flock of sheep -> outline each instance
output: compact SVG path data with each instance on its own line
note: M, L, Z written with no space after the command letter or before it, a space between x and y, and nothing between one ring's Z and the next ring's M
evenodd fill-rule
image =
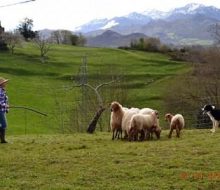
M128 108L124 107L119 103L115 101L110 104L111 112L110 124L112 132L112 141L116 138L121 138L122 140L122 135L124 132L124 139L128 139L130 141L137 141L137 140L141 141L151 139L153 138L153 134L155 134L158 140L160 138L161 130L159 123L159 114L157 110L154 110L150 108L141 108L143 109L135 108ZM180 138L180 131L184 128L185 122L183 116L180 114L173 115L169 113L165 115L165 120L169 122L170 126L170 131L168 137L171 138L173 130L176 130L176 136Z

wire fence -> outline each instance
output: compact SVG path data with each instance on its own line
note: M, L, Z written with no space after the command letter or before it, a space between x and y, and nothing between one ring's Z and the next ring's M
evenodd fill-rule
M9 89L10 105L31 108L40 112L47 114L47 116L25 109L20 108L18 109L12 108L8 114L9 132L13 134L49 133L63 133L82 132L86 132L89 123L97 111L97 102L94 93L87 91L86 97L82 97L82 88L75 88L69 91L69 87L73 84L69 83L67 87L66 82L58 84L59 88L55 87L50 87L52 85L39 82L36 86L32 87L36 90L34 91L27 92L27 88L20 88L13 91ZM163 111L159 110L162 128L168 127L163 118L166 112L172 112L172 114L179 113L184 116L186 123L186 128L210 128L212 124L208 116L202 113L201 108L206 104L212 104L213 100L219 99L220 97L217 96L213 97L205 97L199 98L199 100L192 105L188 105L184 99L176 102L164 102L160 100L163 108L164 105ZM106 110L99 121L96 129L99 131L109 131L110 115L110 111L107 105ZM116 96L108 93L113 89L107 89L106 93L110 96L109 100L118 100ZM122 96L120 102L127 98L131 101L130 97L124 97ZM120 96L122 94L120 90L119 92ZM143 108L147 106L139 106ZM12 99L10 96L13 93ZM215 104L217 108L219 105ZM83 89L84 91L89 89ZM145 101L148 102L147 98Z

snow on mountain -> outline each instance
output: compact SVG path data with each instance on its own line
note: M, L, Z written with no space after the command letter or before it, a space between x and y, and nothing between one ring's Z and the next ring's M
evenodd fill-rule
M114 20L112 20L109 22L104 26L99 29L103 29L102 30L108 29L119 24L120 23L118 23Z
M145 21L151 19L149 15L145 15L141 13L133 12L125 16L123 17L125 17L132 20Z
M186 5L186 6L174 9L169 12L170 16L172 14L195 14L198 8L199 9L205 7L205 6L201 4L191 3L189 4Z
M76 27L75 30L77 32L81 32L85 33L89 32L94 31L101 28L105 26L109 21L109 20L105 18L103 19L96 19L89 22L80 26Z
M155 20L157 19L161 19L166 17L168 14L168 12L165 12L153 9L148 9L150 10L147 10L141 13L142 14L150 17Z

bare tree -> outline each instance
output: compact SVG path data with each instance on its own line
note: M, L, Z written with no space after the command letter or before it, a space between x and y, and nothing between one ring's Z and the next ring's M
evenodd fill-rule
M217 23L213 25L212 24L209 30L211 34L212 35L214 40L217 45L220 45L220 23Z
M22 37L16 29L15 31L11 32L5 32L3 36L3 38L11 52L11 54L14 54L14 50L16 46L21 45L22 41Z
M103 99L99 92L100 88L104 86L109 85L114 82L116 81L111 81L109 82L103 83L95 87L87 83L88 84L82 84L78 85L78 87L83 86L85 86L93 90L96 95L98 102L98 110L97 110L95 115L94 117L89 124L87 131L89 133L93 133L95 131L96 127L96 125L102 113L105 111L106 107L103 102Z
M93 73L88 74L87 60L87 56L84 56L78 74L74 78L76 84L70 89L80 90L75 94L77 94L74 105L74 109L70 112L69 127L70 131L75 131L82 132L86 131L92 133L99 127L99 131L109 130L109 122L110 116L109 103L115 100L125 104L128 97L128 93L126 90L126 85L123 81L123 77L121 69L112 64L101 67Z
M44 63L46 59L46 56L51 48L51 44L50 41L42 37L43 38L37 37L39 38L35 38L34 41L34 42L40 51L40 59L42 63Z
M54 43L61 44L62 42L61 31L59 30L55 30L57 31L53 31L51 35L52 40L56 42Z

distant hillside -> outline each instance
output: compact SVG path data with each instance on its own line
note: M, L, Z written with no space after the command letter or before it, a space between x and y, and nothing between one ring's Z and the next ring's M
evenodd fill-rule
M50 133L60 132L64 132L63 127L77 124L78 115L74 114L73 111L81 98L82 94L80 88L71 88L76 84L74 79L78 76L83 60L82 58L87 54L88 69L88 82L91 84L99 84L111 81L113 77L120 75L121 79L117 84L113 84L107 88L103 88L113 93L105 93L104 101L109 102L116 100L121 101L124 105L136 107L143 107L148 106L157 109L163 114L165 113L164 99L166 88L170 80L174 80L175 76L178 76L189 71L190 65L180 62L171 61L167 55L155 53L132 51L127 51L118 49L100 48L77 47L66 45L53 45L50 50L46 61L43 65L40 61L39 50L33 43L25 43L25 45L15 49L15 54L11 55L9 52L0 52L0 76L10 79L10 83L7 88L7 92L9 96L10 105L21 106L27 106L48 114L48 117L20 109L11 109L7 116L9 124L8 134ZM100 122L103 131L108 129L109 124L109 110L106 110ZM88 110L88 115L84 114L83 121L90 121L96 111L96 107L94 106ZM113 89L121 87L121 90L116 92L126 93L126 97L122 101L115 96L111 95L115 93ZM95 101L93 91L88 90L88 96ZM82 132L87 127L87 125L83 125ZM119 35L115 34L116 39ZM147 85L150 81L151 85Z
M122 35L128 35L134 33L141 33L153 37L159 37L163 42L177 44L190 43L194 42L200 44L208 44L212 43L212 39L208 31L211 25L220 22L220 9L212 6L205 6L200 4L196 4L192 3L187 5L183 7L177 8L168 12L163 12L155 10L147 10L141 13L133 13L120 17L115 17L111 19L105 19L95 20L80 26L75 31L80 32L89 37L93 37L98 36L108 30L116 32ZM118 39L117 45L123 45L124 40ZM93 38L92 44L100 44L99 36L98 41L99 42L95 42L95 38ZM106 46L106 41L111 41L106 39L100 46ZM115 44L108 43L110 47L116 45ZM108 36L111 38L111 35Z
M146 37L146 35L139 33L134 33L127 35L122 35L116 32L109 30L108 30L103 33L102 34L95 37L88 37L87 40L87 44L88 46L99 47L113 47L124 46L128 46L132 40L138 39L144 37Z

